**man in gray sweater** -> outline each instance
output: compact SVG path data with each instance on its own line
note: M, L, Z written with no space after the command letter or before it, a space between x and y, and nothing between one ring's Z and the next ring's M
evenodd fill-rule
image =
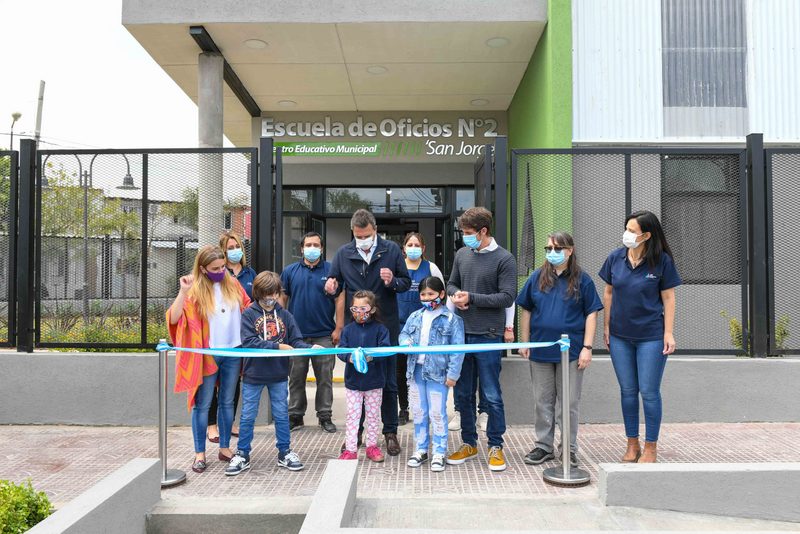
M474 207L465 211L458 221L465 246L457 251L447 288L447 292L464 322L466 344L502 343L505 324L505 309L514 303L517 291L517 271L516 260L509 252L498 245L490 233L493 220L491 212L483 207ZM503 351L466 353L459 379L454 389L455 408L461 413L461 430L463 446L448 457L447 463L453 465L461 464L477 456L476 405L476 392L478 387L487 404L488 420L487 430L489 466L490 471L504 471L506 467L503 451L503 435L506 429L503 400L499 380Z

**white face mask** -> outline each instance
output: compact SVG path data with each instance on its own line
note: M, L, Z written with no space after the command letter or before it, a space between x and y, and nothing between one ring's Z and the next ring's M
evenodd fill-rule
M636 234L627 230L623 233L622 241L627 248L634 249L636 248L642 243L635 240L640 236Z
M368 251L372 246L374 237L370 235L370 237L363 239L355 238L356 247L364 251Z

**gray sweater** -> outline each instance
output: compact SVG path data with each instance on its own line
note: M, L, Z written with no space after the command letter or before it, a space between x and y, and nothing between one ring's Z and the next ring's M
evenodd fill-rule
M505 309L514 303L517 293L517 270L516 261L512 254L501 247L485 252L475 252L467 247L463 247L456 252L453 266L447 287L447 294L451 295L460 290L467 291L470 297L468 310L456 310L463 319L466 334L479 335L502 336L505 324Z

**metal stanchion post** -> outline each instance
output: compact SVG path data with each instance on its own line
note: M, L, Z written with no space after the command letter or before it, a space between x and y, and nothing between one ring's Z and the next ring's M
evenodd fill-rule
M159 453L162 469L161 487L170 487L181 483L186 480L186 473L180 470L167 468L167 403L168 387L168 350L159 350ZM166 339L160 339L160 346L166 344Z
M561 427L562 466L545 469L543 473L543 480L552 484L562 486L581 486L589 483L590 477L588 472L571 466L570 459L571 423L570 418L570 378L569 349L568 345L561 345L561 366L562 374L561 397L561 406L562 410ZM561 341L570 340L566 334L562 334Z

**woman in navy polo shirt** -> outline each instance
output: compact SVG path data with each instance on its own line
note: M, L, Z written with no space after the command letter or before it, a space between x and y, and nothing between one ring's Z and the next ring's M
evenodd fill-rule
M682 283L673 261L672 255L658 218L650 211L640 211L627 216L622 242L625 246L612 251L598 274L607 284L604 293L605 318L604 337L620 387L622 410L628 444L622 462L655 462L657 457L657 444L662 414L660 386L667 358L676 349L673 331L675 307L675 287ZM645 419L645 445L642 453L639 441L639 393L642 397Z
M596 330L597 314L603 307L591 277L578 266L572 235L565 232L556 232L548 236L545 263L534 271L517 297L516 302L521 308L521 342L554 341L566 332L569 336L570 417L572 421L570 440L570 464L577 465L578 404L580 399L583 374L592 357L592 343ZM553 442L556 424L561 425L560 414L555 410L556 400L562 401L561 381L562 373L560 346L519 350L519 354L531 360L531 376L534 388L534 420L535 446L524 458L525 463L535 465L554 458Z

